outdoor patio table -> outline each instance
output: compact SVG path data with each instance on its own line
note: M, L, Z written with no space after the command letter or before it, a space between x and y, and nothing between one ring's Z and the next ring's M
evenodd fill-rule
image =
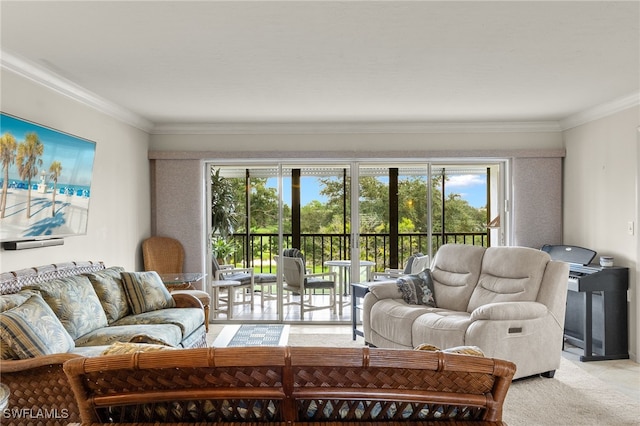
M338 313L341 317L343 308L343 293L346 297L346 292L348 288L346 284L351 282L352 270L352 260L330 260L324 262L324 266L329 267L330 271L336 270L337 274L338 288L338 307L339 311ZM375 262L363 260L359 260L360 269L366 268L366 281L370 281L372 274L372 268L375 264ZM357 282L360 282L360 273L356 276L358 277ZM346 303L349 303L347 299Z

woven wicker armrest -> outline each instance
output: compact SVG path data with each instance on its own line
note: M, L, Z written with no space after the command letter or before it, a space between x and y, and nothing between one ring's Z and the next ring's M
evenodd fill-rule
M66 353L42 356L30 359L20 360L3 360L0 364L0 378L3 384L9 386L10 392L7 408L2 414L2 426L17 425L55 423L64 424L80 421L78 406L66 376L63 370L63 363L71 359L84 358L79 355ZM43 423L43 413L50 417L49 421Z
M177 308L198 308L203 309L203 305L199 299L193 295L185 293L170 293L174 300Z

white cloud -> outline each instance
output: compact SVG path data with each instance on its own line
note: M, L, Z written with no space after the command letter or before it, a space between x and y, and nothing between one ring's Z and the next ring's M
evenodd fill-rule
M450 176L445 185L450 188L451 187L467 187L472 186L481 185L485 183L484 179L479 175L474 175L468 174L470 175L454 175Z

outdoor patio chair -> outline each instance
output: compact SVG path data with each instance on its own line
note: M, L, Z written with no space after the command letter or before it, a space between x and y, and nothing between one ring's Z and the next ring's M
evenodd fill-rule
M241 293L242 295L242 302L233 301L235 305L242 304L249 304L252 313L254 309L254 301L255 279L253 268L237 268L233 265L227 264L219 264L216 258L212 256L212 270L214 274L214 280L218 281L223 280L231 280L240 282L240 286L236 288L236 294ZM241 291L237 291L237 289L241 289ZM224 302L224 298L220 299Z
M283 290L299 296L301 300L285 303L285 305L299 304L300 308L300 319L304 319L304 312L322 309L332 309L336 314L336 295L337 277L335 272L317 273L308 273L305 266L304 256L301 252L288 250L283 251L285 255L281 257L274 256L279 269L281 266L284 278ZM314 290L329 290L329 304L325 305L315 305L311 303ZM291 257L292 254L297 257Z
M373 281L378 281L394 279L404 275L417 274L421 272L425 269L429 268L430 264L430 257L421 253L415 253L408 258L404 268L402 269L387 268L384 272L376 272L373 276Z

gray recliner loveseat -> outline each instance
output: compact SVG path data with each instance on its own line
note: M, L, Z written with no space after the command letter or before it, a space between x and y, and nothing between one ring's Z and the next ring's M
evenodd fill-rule
M514 378L541 374L551 378L559 366L562 348L569 265L562 262L552 261L547 253L535 249L522 247L483 247L449 243L441 247L435 255L430 268L436 307L419 304L410 304L405 301L396 280L373 283L363 301L363 325L365 341L372 346L388 348L414 348L423 344L430 344L443 349L458 346L478 346L487 356L512 361L518 367Z

